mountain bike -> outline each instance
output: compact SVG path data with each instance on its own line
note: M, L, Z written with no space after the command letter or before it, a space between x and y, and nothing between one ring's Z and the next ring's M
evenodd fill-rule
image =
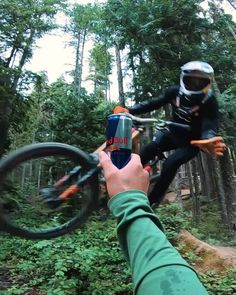
M97 153L101 150L105 149L105 143L93 153L89 154L73 146L61 143L50 142L48 143L39 143L26 146L11 153L0 161L0 231L9 233L18 236L30 239L48 239L57 237L68 233L84 224L93 211L98 208L99 192L99 185L104 182L101 168L98 165L98 158ZM139 138L143 131L146 125L152 125L160 131L166 129L173 133L177 129L181 129L190 130L189 126L168 121L164 121L151 118L140 118L128 114L132 119L134 128L132 134L135 152L137 152L140 144ZM164 154L160 152L157 158L150 162L145 169L150 170L150 182L153 183L158 176L156 169L152 169L160 159L166 158Z

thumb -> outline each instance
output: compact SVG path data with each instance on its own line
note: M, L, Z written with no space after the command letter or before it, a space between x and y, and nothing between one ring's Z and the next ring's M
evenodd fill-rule
M105 177L107 177L109 173L110 174L116 171L117 170L118 170L113 164L108 155L103 151L102 150L99 154L99 161L101 166L104 171Z

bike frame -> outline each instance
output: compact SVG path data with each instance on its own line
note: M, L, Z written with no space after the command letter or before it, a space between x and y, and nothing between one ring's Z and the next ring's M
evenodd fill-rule
M133 147L132 149L133 153L139 154L140 150L140 136L144 131L144 125L149 125L149 126L155 123L156 124L162 125L161 128L165 128L163 124L170 124L171 122L159 120L152 118L141 118L134 116L130 114L125 114L128 116L135 122L143 125L139 127L134 127L132 130L132 139ZM59 196L57 201L61 201L71 197L72 196L77 192L80 191L81 187L82 186L94 175L100 171L100 167L97 166L98 162L99 161L95 159L91 169L82 177L79 180L76 184L72 185L67 189ZM94 151L93 155L97 155L100 152L105 150L106 146L106 142L104 142L99 148ZM63 184L63 182L68 180L69 179L63 177L61 180L57 181L57 183L53 186L57 187L59 185ZM151 170L151 166L153 166L158 161L154 161L152 165L146 165L145 169L150 172ZM180 127L181 127L182 124L176 124ZM79 171L78 169L77 173L75 170L75 174L80 172Z
M32 159L56 155L68 157L78 163L82 166L76 166L66 175L60 179L55 181L53 185L41 188L37 193L40 197L42 202L46 204L49 208L54 210L64 202L77 195L76 192L82 192L89 188L89 194L85 197L85 202L77 214L70 220L58 226L46 229L43 228L38 230L23 227L13 223L8 218L7 214L1 213L1 206L0 209L0 231L4 231L18 236L33 239L47 239L63 235L85 223L89 215L96 209L99 192L99 184L105 184L105 180L101 174L101 166L99 168L98 153L106 148L105 142L93 153L89 154L73 146L61 143L49 142L47 143L39 143L26 146L12 152L9 156L4 158L0 163L0 185L2 185L6 179L6 177L16 167ZM156 124L156 129L166 129L171 132L175 132L175 128L186 128L186 125L149 118L141 118L126 114L135 122L139 124L134 128L132 133L133 145L133 152L139 153L140 141L140 136L144 129L144 125ZM159 175L155 173L150 178L150 183L155 183L155 177Z

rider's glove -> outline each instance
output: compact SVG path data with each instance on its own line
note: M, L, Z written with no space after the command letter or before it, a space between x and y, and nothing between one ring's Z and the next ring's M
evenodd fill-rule
M116 106L113 110L113 114L124 113L129 113L128 109L121 106Z
M192 139L191 144L199 148L203 151L209 154L216 156L223 156L223 154L227 147L226 146L224 143L223 138L219 136L208 139L200 140L193 140Z

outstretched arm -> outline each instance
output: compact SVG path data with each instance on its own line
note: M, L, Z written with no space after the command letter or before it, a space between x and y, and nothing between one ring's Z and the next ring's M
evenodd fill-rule
M111 211L118 221L117 232L120 245L127 260L131 268L133 280L135 287L135 294L142 295L170 294L181 295L206 295L208 294L199 280L195 272L180 255L176 250L169 242L163 232L162 226L159 220L152 210L150 206L146 195L148 187L148 173L143 169L139 156L133 154L129 163L123 168L119 170L112 163L107 155L103 151L100 155L100 163L104 171L108 192L111 199L108 204Z
M179 87L174 86L174 87L167 88L164 93L158 97L150 99L135 105L133 107L129 108L129 112L134 115L139 114L150 112L154 110L156 110L169 103L170 103L171 99L175 98L178 92Z

